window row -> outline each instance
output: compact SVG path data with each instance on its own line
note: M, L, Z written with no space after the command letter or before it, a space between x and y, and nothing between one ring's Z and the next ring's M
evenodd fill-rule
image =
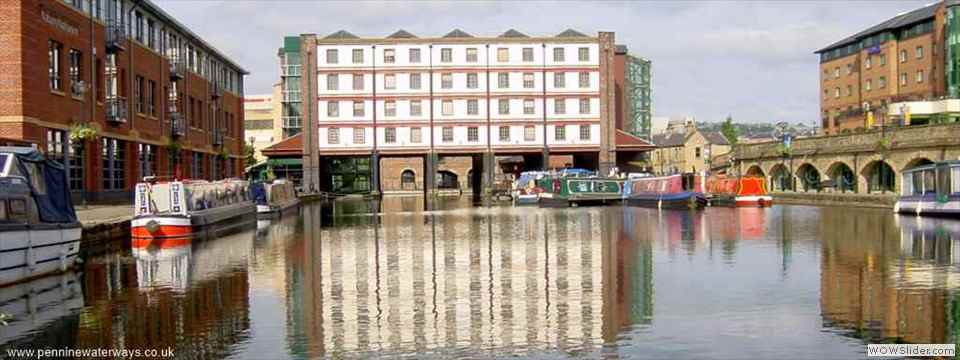
M863 59L864 69L872 69L875 56L878 60L879 66L886 66L886 54L882 53L877 54L869 54ZM915 46L913 53L913 57L918 60L924 58L924 46ZM906 48L899 51L899 63L905 63L909 60L910 56ZM845 74L849 76L853 74L854 70L854 63L848 63L845 67ZM841 75L841 69L839 66L833 68L832 79L838 79ZM824 69L824 74L825 80L829 78L827 69Z
M854 93L852 85L847 85L845 93L841 94L841 87L834 87L833 97L838 98L842 96L852 96ZM921 84L926 81L925 76L925 71L922 69L916 71L914 78L914 83ZM906 72L902 72L899 76L899 84L902 86L909 86L909 74ZM885 89L887 86L887 80L885 76L881 76L877 79L876 86L879 89ZM873 90L874 86L873 79L866 79L863 85L863 90L869 92ZM824 96L827 97L829 93L825 88L824 92Z
M407 76L409 90L423 90L423 74L417 73L398 75ZM341 74L326 74L326 90L335 91L341 90ZM479 89L479 73L466 73L462 84L468 89ZM454 73L440 73L440 89L453 89L455 85ZM511 83L510 73L499 71L496 75L497 88L508 89ZM351 90L365 90L364 74L349 74L351 81ZM553 88L559 89L566 88L566 72L553 72ZM383 79L383 88L387 90L395 90L397 86L397 74L384 74ZM535 73L527 72L522 74L522 88L527 89L535 89ZM591 83L591 72L578 72L578 88L589 88Z
M423 129L419 127L409 128L408 137L408 143L417 144L423 143ZM327 128L327 144L341 144L341 128ZM511 140L512 126L497 126L497 139L501 142L507 142ZM592 136L591 125L584 124L577 127L579 141L590 141ZM352 128L353 144L366 144L366 133L364 128ZM567 125L554 126L553 139L556 141L567 141ZM384 131L384 142L388 144L397 143L397 128L387 127ZM441 127L441 142L449 143L454 141L454 127ZM536 128L532 126L524 126L523 131L524 142L536 141ZM479 142L479 126L467 127L467 142Z
M455 115L455 104L466 105L466 115L479 115L479 100L475 99L467 100L441 100L440 115L451 116ZM424 114L423 100L409 100L409 116L420 116ZM511 115L511 99L497 99L497 115ZM397 117L397 101L389 100L384 102L384 117ZM327 106L327 117L335 118L340 116L340 101L328 101ZM578 113L584 115L591 114L591 99L581 97L578 101ZM562 115L567 113L567 99L556 99L553 103L553 114ZM352 101L352 113L355 118L365 116L366 104L362 101ZM536 105L534 99L523 99L523 115L536 115Z
M479 63L479 47L471 47L464 50L463 61L467 63ZM339 49L325 49L325 64L340 64L340 58ZM504 47L499 47L495 49L497 62L504 63L510 62L511 56L510 48ZM422 63L423 59L421 49L417 48L412 48L407 51L407 63ZM440 63L454 63L454 48L444 47L440 49ZM383 50L383 63L389 64L396 63L398 54L396 49L387 48ZM562 47L554 47L552 51L552 61L557 62L566 62L566 49ZM352 49L350 55L352 64L364 64L364 49ZM534 47L523 47L521 51L520 58L522 62L534 62ZM577 61L582 62L590 62L590 47L578 47L577 52Z

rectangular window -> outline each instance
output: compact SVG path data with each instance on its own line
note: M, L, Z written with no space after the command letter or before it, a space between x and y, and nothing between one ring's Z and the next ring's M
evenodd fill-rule
M868 55L864 62L864 65L866 69L870 69L872 65L872 55Z
M847 75L851 75L853 72L853 64L851 63L846 65L846 73Z
M409 139L411 143L421 143L422 141L422 129L418 127L412 127L414 128L410 128L410 139Z
M409 80L410 84L410 89L414 90L418 90L422 88L421 74L419 73L411 73L410 76Z
M924 81L924 72L921 68L921 70L918 70L916 74L916 82L919 83L923 83Z
M148 85L146 90L146 94L147 114L152 116L156 116L157 102L157 92L156 94L157 87L156 82L152 80L148 80Z
M591 111L590 106L590 99L584 98L585 99L580 99L579 104L579 109L580 114L590 114Z
M340 136L339 128L328 128L328 144L338 144Z
M589 57L589 48L585 47L580 47L578 50L578 60L582 62L586 62L590 60Z
M339 102L335 101L328 101L327 106L327 116L330 117L338 117L339 115Z
M900 54L899 61L902 63L906 62L908 57L907 56L907 51L905 50L901 50L899 54Z
M509 53L508 48L498 48L497 51L497 61L500 62L509 62Z
M384 129L385 135L385 142L388 143L395 143L396 141L396 128L389 127Z
M385 74L384 77L384 89L388 90L392 90L396 88L396 75L394 74Z
M834 98L839 98L840 94L840 88L838 87L834 89Z
M125 141L104 137L101 138L102 164L102 186L104 190L123 190L125 187L125 173L124 169L125 151Z
M525 62L533 62L534 60L534 55L533 48L527 47L522 49L522 61Z
M588 72L580 72L579 75L579 85L581 88L585 88L589 87L590 83L590 73Z
M564 141L565 139L565 125L558 125L556 126L555 127L555 140L558 141Z
M884 66L886 63L886 58L885 54L880 54L879 56L879 60L880 66Z
M359 64L363 63L364 59L363 53L363 49L353 49L352 52L352 62L355 64Z
M449 63L452 62L452 49L450 48L442 48L441 51L441 62L445 63Z
M532 99L524 99L524 114L527 115L531 115L535 113L534 100Z
M470 115L478 115L478 100L474 99L469 99L471 100L467 100L467 114Z
M886 87L886 81L885 77L881 76L878 80L878 85L880 89L882 89Z
M498 102L498 106L499 114L502 115L509 115L509 99L499 99Z
M329 64L337 64L338 62L338 51L335 49L327 49L326 52L326 63Z
M589 125L584 124L579 126L579 136L580 140L587 141L591 139L591 126Z
M364 144L365 142L365 130L362 128L353 128L353 143L356 144Z
M330 90L338 90L339 86L339 79L338 74L328 74L327 77L327 89Z
M442 130L442 141L445 142L452 142L453 140L453 128L451 127L443 127Z
M915 50L915 57L918 59L922 59L924 54L924 51L922 46L917 46Z
M362 101L354 101L353 104L353 116L356 117L361 117L365 115L365 109L364 102Z
M535 127L533 126L525 126L524 129L524 141L529 142L535 141L536 137Z
M412 48L414 49L409 49L409 53L408 55L410 64L411 63L420 63L421 61L421 50L416 48Z
M477 142L479 139L478 128L476 127L468 127L468 142Z
M421 116L422 114L422 104L421 100L411 100L410 105L410 116Z
M561 62L565 61L564 58L564 48L560 47L558 47L553 49L553 61L556 62Z
M526 88L530 89L534 88L534 74L532 73L524 73L523 76L523 87Z
M396 116L396 102L394 101L385 101L384 105L385 107L385 116L391 117Z
M352 86L353 90L363 90L364 86L364 79L363 74L352 74Z
M498 73L498 87L503 89L504 88L509 88L509 73L508 73L500 72L502 73Z
M49 39L48 44L48 62L49 84L51 90L59 91L63 91L61 76L62 72L61 63L61 56L63 47L61 43Z
M555 72L554 75L554 88L559 89L561 89L565 87L565 73L561 72Z
M390 64L395 63L395 50L393 49L384 49L384 60L383 58L384 63L386 63Z
M444 73L442 74L441 75L441 88L444 89L452 89L453 83L452 73Z
M477 48L467 48L466 51L466 62L470 63L474 63L478 62L478 52Z
M81 96L81 87L79 85L82 79L82 53L78 50L72 48L69 52L69 76L72 84L71 91L72 96L77 97Z
M872 81L871 79L867 79L864 86L866 91L868 91L868 92L872 90Z
M565 108L566 103L566 99L562 98L556 98L554 101L554 114L561 115L566 113Z
M143 35L144 31L143 26L143 14L139 11L135 13L135 37L136 41L143 43Z
M907 81L908 77L906 72L902 72L900 76L900 84L904 86L906 86L908 82Z
M836 78L834 79L839 78L840 74L840 69L839 67L835 67L833 77Z
M453 101L451 100L443 100L442 103L442 115L447 116L452 116L454 112Z
M470 89L477 89L478 87L478 74L476 73L468 73L467 76L467 88Z
M508 142L510 139L510 127L508 126L500 126L499 129L499 140L502 142Z
M134 88L134 97L136 112L143 115L145 109L143 95L144 78L139 75L135 77Z

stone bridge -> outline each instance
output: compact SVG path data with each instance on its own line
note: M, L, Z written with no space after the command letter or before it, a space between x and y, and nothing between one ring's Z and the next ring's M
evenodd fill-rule
M837 191L863 193L899 192L901 172L912 167L937 161L960 159L960 123L940 124L869 130L861 133L833 135L796 139L790 149L785 149L776 141L738 145L733 152L713 158L714 170L724 169L735 174L766 176L771 191Z

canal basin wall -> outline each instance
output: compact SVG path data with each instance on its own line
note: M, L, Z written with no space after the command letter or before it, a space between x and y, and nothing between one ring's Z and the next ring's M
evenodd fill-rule
M897 199L897 195L892 193L886 194L867 194L845 193L830 193L824 192L820 193L790 192L776 192L772 194L774 203L779 204L794 204L809 205L832 206L849 206L879 208L893 208Z

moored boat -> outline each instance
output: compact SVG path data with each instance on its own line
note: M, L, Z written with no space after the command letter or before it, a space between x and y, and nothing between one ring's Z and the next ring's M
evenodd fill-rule
M534 205L538 203L540 195L544 190L538 186L537 181L538 179L543 177L546 173L541 171L527 171L529 172L524 172L512 183L511 195L514 205Z
M729 177L720 175L707 177L706 190L710 205L746 207L744 206L758 207L766 207L772 205L772 198L767 192L764 179L760 177L749 176L739 177Z
M543 189L539 197L539 206L544 207L563 207L583 205L591 205L621 202L624 179L596 177L589 173L580 171L572 172L566 171L558 174L544 176L537 181L537 186Z
M624 185L624 200L628 205L646 207L682 209L701 209L708 203L703 191L703 177L696 174L688 173L657 177L648 177L628 179Z
M163 182L141 182L136 185L134 216L131 222L132 247L155 246L178 246L189 242L190 238L211 227L256 214L256 207L249 197L248 183L244 180L228 179L217 181L190 180Z
M250 185L250 196L256 204L258 217L269 217L281 215L283 212L296 209L300 202L297 197L293 183L285 180L280 179L267 183L263 183L257 182Z
M953 160L924 165L903 171L901 185L901 195L894 208L894 212L922 215L960 217L960 161Z
M20 282L54 273L63 272L74 266L78 255L81 236L81 225L78 221L70 196L65 168L59 162L48 160L36 149L24 147L0 147L0 286Z

